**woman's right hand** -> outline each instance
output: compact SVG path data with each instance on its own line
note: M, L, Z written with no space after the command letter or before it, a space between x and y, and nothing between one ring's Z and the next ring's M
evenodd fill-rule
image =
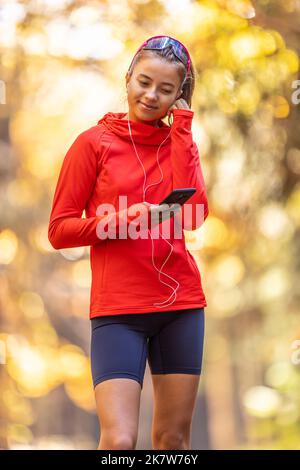
M173 216L180 211L181 207L179 204L169 204L171 205L165 204L160 205L158 204L152 204L145 201L144 200L144 204L150 206L150 212L153 217L151 217L152 222L151 226L153 227L157 225L159 223L163 222Z

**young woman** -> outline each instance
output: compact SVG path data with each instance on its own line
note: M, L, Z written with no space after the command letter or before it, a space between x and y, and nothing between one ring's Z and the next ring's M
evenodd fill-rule
M90 299L91 341L91 367L101 434L98 449L135 449L138 433L140 399L147 358L150 367L154 393L154 412L152 430L152 449L190 449L191 426L201 371L204 335L204 308L207 304L201 285L201 277L194 259L186 248L182 227L180 237L174 237L175 224L169 223L182 216L185 229L194 230L200 226L208 215L207 197L197 147L193 140L191 129L193 112L190 108L195 79L194 70L187 48L177 40L168 36L155 36L142 44L134 56L126 75L126 83L128 98L128 113L107 113L95 125L81 133L72 144L64 159L55 192L49 226L49 240L55 249L90 245L92 280ZM187 214L180 208L171 220L169 206L164 213L162 222L153 224L159 235L154 238L152 228L142 231L139 222L143 215L149 221L157 209L157 205L174 189L191 187L197 190L183 207L188 204L191 210ZM170 229L169 237L164 237L161 231L167 222ZM135 228L140 237L124 235L124 227L132 234ZM169 126L161 120L168 115ZM84 209L87 218L81 218ZM197 216L202 208L202 218Z

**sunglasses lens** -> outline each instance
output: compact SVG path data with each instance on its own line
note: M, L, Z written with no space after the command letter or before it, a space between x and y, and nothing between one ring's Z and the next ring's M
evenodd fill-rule
M185 50L181 44L177 41L171 38L167 37L161 37L163 38L158 38L150 39L144 47L144 49L162 49L171 45L176 56L186 65L188 64L188 57Z

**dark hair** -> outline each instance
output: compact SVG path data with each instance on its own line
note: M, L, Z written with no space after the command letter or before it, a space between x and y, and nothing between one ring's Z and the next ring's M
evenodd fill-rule
M169 46L161 50L154 50L144 49L140 50L134 59L128 72L131 75L135 65L143 59L151 55L157 56L161 58L167 62L176 64L181 80L181 84L184 79L186 71L184 64L176 57L171 46ZM191 109L192 100L192 96L194 91L195 85L195 80L196 76L195 69L191 59L190 69L189 73L181 87L183 91L179 98L183 98Z

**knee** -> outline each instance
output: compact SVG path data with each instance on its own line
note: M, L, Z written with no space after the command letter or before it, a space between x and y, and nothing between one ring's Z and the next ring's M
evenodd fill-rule
M177 431L168 430L161 433L154 438L154 448L158 450L189 450L189 437L185 433Z
M112 450L134 450L136 445L135 439L129 436L119 436L112 440Z
M122 435L118 435L109 437L104 435L104 436L101 435L100 441L99 443L98 450L134 450L136 446L136 438L132 436L128 435Z

